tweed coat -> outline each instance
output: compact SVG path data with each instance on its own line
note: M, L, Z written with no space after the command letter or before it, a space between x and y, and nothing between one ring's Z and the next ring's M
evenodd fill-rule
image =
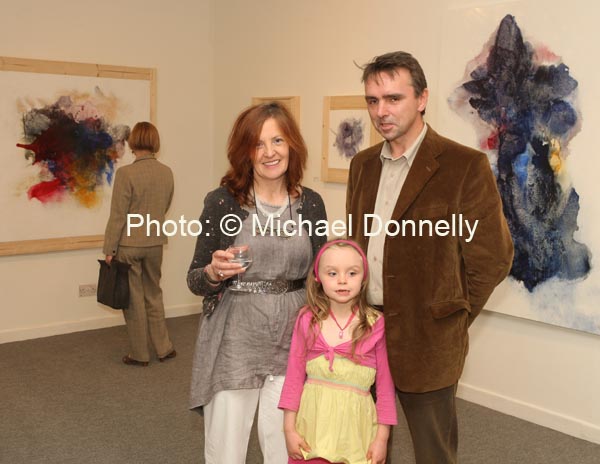
M383 260L383 288L386 335L390 365L395 384L400 391L417 393L437 390L457 383L462 372L468 348L468 327L483 308L495 287L505 278L512 264L513 244L503 212L500 196L486 155L443 137L429 127L426 135L415 157L392 214L394 221L427 219L432 221L460 219L472 223L478 220L477 228L470 241L468 234L431 234L386 235ZM367 250L370 226L363 219L363 215L373 213L382 166L380 155L383 142L357 154L351 162L346 201L347 214L352 214L351 237Z
M165 215L171 203L174 189L174 181L171 169L157 160L153 155L141 155L131 164L120 168L116 171L112 196L110 216L106 227L103 251L105 255L116 255L119 246L145 247L162 245L167 242L167 237L161 233L157 234L157 227L152 226L148 235L146 226L147 218L158 221L161 226L165 219ZM142 227L131 227L129 237L127 229L127 214L139 214L143 216L144 223ZM140 219L132 217L131 224L137 224Z

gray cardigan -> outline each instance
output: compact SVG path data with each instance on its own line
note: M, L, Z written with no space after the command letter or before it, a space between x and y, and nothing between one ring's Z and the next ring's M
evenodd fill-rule
M203 307L203 313L207 318L212 314L224 288L224 282L217 286L211 285L207 280L204 267L211 262L214 251L219 250L224 250L233 245L236 238L222 233L220 229L220 222L224 216L233 214L242 221L248 217L249 212L241 207L236 200L225 187L220 187L208 193L204 201L204 207L199 220L203 228L202 233L198 236L194 256L187 275L187 283L189 288L194 294L204 296ZM325 207L321 196L316 192L304 186L297 212L302 215L302 219L310 222L315 230L317 221L322 221L327 219ZM328 238L312 233L310 239L314 257Z

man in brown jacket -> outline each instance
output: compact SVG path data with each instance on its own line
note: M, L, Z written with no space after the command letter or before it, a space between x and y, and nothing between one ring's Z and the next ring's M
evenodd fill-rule
M121 359L125 364L147 366L150 359L149 342L153 346L160 361L175 357L176 353L169 337L165 320L162 291L160 285L163 246L168 240L162 233L162 226L173 196L174 181L171 169L158 161L154 155L160 150L160 138L157 130L150 122L140 122L135 125L128 140L129 145L136 158L133 164L118 169L115 176L110 215L106 228L103 251L109 265L113 258L132 265L129 271L130 303L124 313L130 344L130 353Z
M394 52L377 57L363 68L366 102L372 122L385 141L358 153L351 162L347 194L347 213L353 216L351 234L367 252L370 269L369 302L383 310L386 320L386 334L390 364L398 395L408 423L418 464L456 463L458 437L455 401L456 389L468 349L468 327L483 308L495 287L505 278L512 264L513 247L493 173L484 154L438 135L423 119L428 98L426 79L419 63L407 52Z

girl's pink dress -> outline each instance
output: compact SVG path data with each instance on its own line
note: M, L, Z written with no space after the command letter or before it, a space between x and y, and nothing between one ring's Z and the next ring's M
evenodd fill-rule
M366 453L375 436L378 424L395 425L397 421L394 384L389 370L385 340L384 318L380 317L372 323L372 332L357 346L353 357L351 340L331 347L325 340L317 327L313 329L310 325L311 313L305 306L300 312L293 333L286 377L279 405L283 409L297 411L296 429L311 447L311 453L304 453L305 461L289 460L289 464L303 462L322 463L367 464ZM375 382L377 402L375 405L369 389Z

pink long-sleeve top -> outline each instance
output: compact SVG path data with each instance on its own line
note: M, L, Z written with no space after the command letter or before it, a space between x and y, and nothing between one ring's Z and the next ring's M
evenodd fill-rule
M315 334L310 326L311 314L309 308L305 307L300 310L292 337L286 376L278 408L298 411L306 376L306 366L307 362L322 355L328 360L330 369L335 369L334 355L343 356L358 364L376 369L375 383L376 389L376 408L378 423L388 425L397 425L397 418L395 396L395 390L389 367L385 338L384 317L379 317L373 326L370 334L357 345L354 356L352 356L352 342L348 341L334 346L328 345L317 326Z

